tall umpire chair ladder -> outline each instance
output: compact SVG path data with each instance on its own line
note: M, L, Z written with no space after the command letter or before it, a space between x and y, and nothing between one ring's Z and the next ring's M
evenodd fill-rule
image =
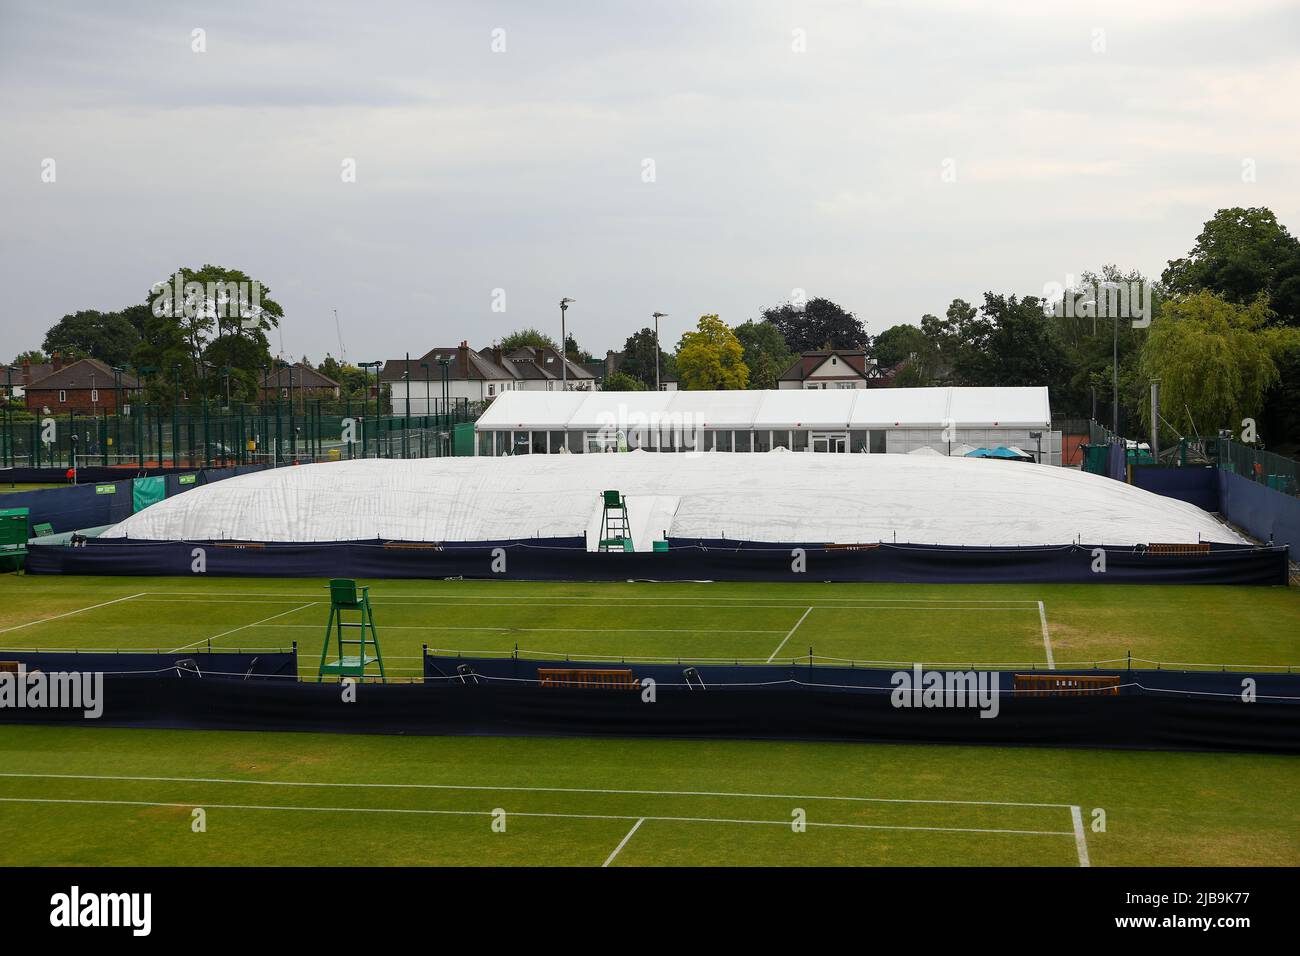
M327 624L318 675L318 683L326 676L364 678L369 665L378 664L380 682L387 680L368 594L369 587L358 587L353 579L331 579L328 586L330 594L330 614ZM332 639L337 641L338 659L327 664ZM361 636L354 638L344 637L345 631L359 630ZM345 613L356 613L357 621L345 621ZM355 648L356 654L348 654L348 648Z
M602 523L598 549L600 552L621 551L629 552L634 550L630 530L625 498L616 490L607 490L603 492L603 502Z

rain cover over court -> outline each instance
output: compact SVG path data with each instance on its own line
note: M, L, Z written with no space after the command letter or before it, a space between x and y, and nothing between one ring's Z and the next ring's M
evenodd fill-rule
M1156 542L1247 542L1210 514L1194 506L1102 477L1059 467L1007 461L887 454L816 455L777 451L761 454L659 454L636 451L628 453L402 460L371 459L279 468L228 479L162 501L111 528L104 536L151 540L233 540L279 542L386 540L449 542L585 535L594 549L601 528L600 491L614 488L626 495L636 550L650 550L652 540L664 537L842 544L879 542L956 545L1132 545Z

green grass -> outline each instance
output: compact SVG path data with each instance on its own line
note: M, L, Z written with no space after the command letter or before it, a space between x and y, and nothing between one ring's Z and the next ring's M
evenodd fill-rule
M1057 585L1014 586L706 584L548 584L513 582L369 581L384 656L396 674L418 675L421 645L450 652L504 654L514 651L551 656L738 661L789 661L813 653L818 659L1046 667L1043 618L1057 667L1134 659L1213 666L1275 667L1300 664L1300 590L1289 588ZM287 647L297 640L305 672L318 658L328 607L323 581L202 578L76 578L0 577L0 647L150 649Z
M338 788L167 780L78 780L52 776L0 777L0 797L11 800L81 800L89 803L0 802L0 865L289 865L394 864L601 865L639 818L647 818L616 858L614 865L1079 865L1069 805L1079 805L1092 865L1294 865L1300 862L1300 762L1288 757L956 747L701 741L366 737L333 735L10 727L0 730L0 767L9 772L348 784ZM983 805L826 800L815 797L982 801ZM808 831L796 834L789 825L796 807L807 813ZM190 830L195 807L206 808L206 833ZM456 790L376 787L370 784L450 785ZM648 793L570 793L558 788L653 791ZM491 813L505 810L505 833L493 833ZM1105 810L1106 832L1092 831L1093 810ZM1055 804L1047 807L995 806L995 802Z
M68 487L68 482L50 483L0 483L0 494L26 491L43 490L59 487Z
M641 819L613 865L1079 865L1071 806L1079 806L1092 865L1300 865L1300 760L1273 756L1004 748L716 741L430 738L0 726L0 865L415 864L601 865ZM372 591L384 652L394 671L416 675L421 644L452 650L637 658L783 660L804 655L898 662L1046 665L1040 600L1057 666L1134 656L1160 661L1283 667L1300 663L1300 592L1286 588L1054 586L528 584L500 582L374 581ZM314 580L5 577L0 577L0 657L5 647L142 649L276 647L299 641L305 673L311 673L326 615L324 582ZM206 808L207 833L191 832L193 808ZM813 825L796 834L788 824L797 807ZM1106 813L1105 833L1087 828L1097 807ZM492 810L506 812L506 833L492 832Z

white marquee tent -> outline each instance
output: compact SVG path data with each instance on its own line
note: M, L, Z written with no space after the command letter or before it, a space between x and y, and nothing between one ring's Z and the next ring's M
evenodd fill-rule
M1043 449L1043 462L1059 463L1059 436L1050 432L1051 415L1047 387L934 387L827 390L765 390L645 392L509 392L497 398L477 422L477 453L482 456L551 452L583 453L611 449L625 440L630 447L652 450L768 451L779 447L794 451L890 452L905 453L926 446L948 455L951 445L1014 445Z

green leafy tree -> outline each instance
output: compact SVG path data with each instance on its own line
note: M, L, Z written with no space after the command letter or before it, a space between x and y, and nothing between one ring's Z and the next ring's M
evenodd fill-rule
M888 370L911 358L919 361L929 354L933 348L929 340L919 326L908 324L899 324L883 331L875 338L873 346L873 355L882 370Z
M14 359L11 365L19 368L25 361L33 365L43 364L49 362L49 357L39 350L28 350L18 354Z
M1273 315L1271 323L1300 328L1300 241L1266 208L1235 208L1221 209L1205 224L1188 256L1170 261L1162 279L1172 292L1188 294L1203 290L1212 292L1240 306L1252 303L1262 294L1267 295ZM1264 431L1271 436L1272 447L1293 454L1300 448L1300 354L1286 348L1277 358L1279 377L1268 393L1261 417Z
M1119 357L1119 395L1121 431L1126 424L1139 422L1142 408L1150 405L1146 398L1149 383L1143 383L1138 367L1141 350L1147 335L1146 329L1133 327L1132 316L1096 316L1097 308L1078 302L1079 295L1086 290L1091 294L1111 283L1130 289L1148 288L1153 318L1158 317L1166 295L1160 284L1152 283L1138 270L1124 271L1110 263L1097 271L1084 271L1075 289L1066 291L1076 299L1076 308L1066 309L1059 302L1043 303L1051 311L1047 320L1052 340L1064 356L1065 370L1061 379L1052 383L1051 398L1054 413L1083 417L1091 415L1095 395L1098 417L1109 424L1111 418L1112 370L1116 343ZM1130 297L1130 309L1138 306Z
M655 356L656 350L655 335L653 329L647 327L636 332L627 338L623 347L624 356L619 370L641 381L648 388L655 388ZM660 349L659 353L661 382L674 366L672 357Z
M1300 327L1300 241L1287 230L1270 209L1234 207L1220 210L1205 224L1190 253L1185 257L1169 261L1161 280L1171 293L1188 294L1204 290L1213 292L1227 301L1242 305L1250 304L1262 293L1268 295L1275 322Z
M969 362L968 353L983 347L983 339L987 332L986 326L977 320L978 310L963 299L955 298L948 307L943 318L927 313L921 317L921 330L931 344L935 378L948 382L953 376L955 367L962 361Z
M988 292L978 313L962 300L953 300L943 321L929 314L922 319L922 328L936 344L943 360L951 366L950 380L953 384L977 386L1023 386L1044 385L1060 380L1065 368L1064 356L1051 337L1041 301L1035 297L1018 298L1014 295L1000 295Z
M800 310L789 302L764 310L761 321L770 322L781 334L789 349L797 353L825 348L864 349L869 346L869 339L863 323L853 314L832 301L824 298L813 298Z
M581 349L572 333L568 333L566 340L565 354L569 361L577 363L592 362L595 358L588 352Z
M503 337L498 344L504 350L513 350L521 347L558 349L556 341L538 329L530 327L515 331Z
M676 354L677 373L682 387L688 389L745 389L748 383L749 371L744 362L742 345L733 331L716 315L701 316L696 331L687 332L682 336Z
M649 387L645 382L634 376L620 370L606 376L601 389L607 391L646 391Z
M742 346L744 361L750 372L749 389L774 389L778 387L779 378L794 362L798 357L788 346L779 329L770 322L750 320L736 327L735 334Z
M328 354L316 369L320 372L340 384L340 398L364 398L368 393L368 371L351 364L341 361ZM412 375L418 380L417 369L419 363L413 363Z
M1270 327L1272 316L1264 296L1247 305L1238 305L1209 292L1199 292L1181 299L1166 302L1160 320L1153 322L1142 350L1140 367L1144 379L1160 379L1160 414L1165 420L1185 428L1187 433L1211 434L1222 427L1239 433L1243 419L1259 417L1267 389L1278 381L1277 358L1300 347L1300 330Z
M192 400L223 397L228 373L232 400L255 400L262 366L271 363L267 333L278 325L284 313L267 286L241 271L207 264L198 269L182 268L167 279L152 286L147 297L148 315L132 311L139 323L141 339L133 354L134 365L158 370L146 376L146 399L167 405L173 401L178 389Z
M47 353L60 352L66 355L95 358L111 366L119 366L129 361L135 348L139 343L139 334L129 319L120 312L101 312L93 310L82 310L62 317L45 335L43 347Z

